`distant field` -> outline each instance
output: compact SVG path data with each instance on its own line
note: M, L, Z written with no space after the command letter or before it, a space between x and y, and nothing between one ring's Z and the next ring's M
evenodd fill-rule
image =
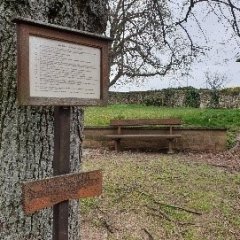
M152 106L147 106L136 104L117 104L113 105L109 105L106 107L90 107L86 108L85 113L85 126L108 126L111 119L121 119L148 118L163 118L174 117L182 119L184 125L189 126L212 127L216 127L227 128L232 131L240 129L240 110L236 109L208 109L186 108L167 108Z

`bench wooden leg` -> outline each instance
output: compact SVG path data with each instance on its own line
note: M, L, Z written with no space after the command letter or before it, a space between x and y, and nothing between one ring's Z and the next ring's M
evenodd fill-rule
M113 142L115 142L115 151L118 152L121 150L120 147L120 139L117 139Z
M168 150L168 154L173 154L174 153L173 148L173 139L169 139L169 145Z

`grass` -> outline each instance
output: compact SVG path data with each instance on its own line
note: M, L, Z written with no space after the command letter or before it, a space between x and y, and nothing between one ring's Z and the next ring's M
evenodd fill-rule
M228 149L235 145L236 134L240 131L240 109L210 109L188 108L167 108L152 106L148 106L137 104L116 104L114 105L109 105L105 107L90 107L86 108L85 113L85 126L108 126L111 119L129 119L150 118L148 119L157 118L167 118L171 117L180 118L185 126L203 127L218 128L226 128L228 131Z
M141 153L108 153L106 154L93 154L86 157L83 166L83 170L102 169L104 176L103 194L99 197L81 200L81 210L83 222L82 231L83 239L110 240L132 240L149 239L176 240L180 239L189 240L231 240L240 239L239 195L240 183L240 172L232 172L207 164L207 158L201 162L187 158L184 154L168 156L159 154ZM132 104L118 104L105 107L88 107L85 112L85 126L108 126L111 119L158 118L176 117L182 119L185 126L228 128L229 138L233 141L236 132L240 130L240 109L206 109L184 108L163 108ZM228 160L223 157L223 161Z
M104 176L104 180L103 193L101 197L81 200L81 212L83 220L82 234L84 239L111 240L121 239L130 240L150 239L175 240L181 239L188 240L203 240L207 239L216 240L226 239L227 240L240 239L239 195L240 181L240 172L230 172L216 167L186 159L185 155L169 155L138 153L130 153L126 152L122 153L93 154L84 158L83 170L102 169Z
M151 118L163 118L174 117L182 119L184 125L188 126L211 127L218 127L231 129L232 131L240 128L240 110L236 109L208 109L186 108L167 108L151 106L147 106L138 104L117 104L113 105L109 105L106 107L92 107L86 108L85 115L85 126L108 126L111 119L118 119Z

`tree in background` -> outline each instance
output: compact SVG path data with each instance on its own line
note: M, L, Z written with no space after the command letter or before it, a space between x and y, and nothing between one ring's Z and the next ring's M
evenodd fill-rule
M219 106L219 90L223 88L228 81L227 75L216 72L212 74L209 72L205 72L206 86L206 88L210 89L211 96L210 103L210 107L213 108L218 108Z
M220 22L227 28L231 27L236 36L240 37L239 23L240 3L238 0L183 0L179 1L155 0L109 0L108 9L109 7L109 36L113 38L112 53L110 61L112 66L110 87L122 81L139 81L143 78L157 76L163 76L171 72L181 71L184 74L188 73L191 64L198 56L207 52L207 47L199 45L196 40L201 37L205 37L199 19L199 15L206 16L210 14L215 14ZM198 27L198 36L193 36L191 32L191 23Z
M168 1L130 0L121 0L117 1L109 0L109 17L110 27L109 34L114 40L112 48L111 64L112 68L112 79L110 86L114 85L121 78L129 78L133 79L139 77L147 77L159 75L165 75L170 71L176 70L180 68L186 68L196 55L200 53L202 49L194 45L190 37L182 25L183 24L176 25Z
M52 107L21 107L17 105L16 100L16 35L15 26L11 21L14 17L19 16L35 20L39 20L88 31L101 33L105 31L107 20L106 16L107 14L106 0L91 1L79 0L66 1L60 0L42 1L30 0L13 1L5 0L1 0L0 5L0 112L0 193L0 240L48 240L52 239L52 213L51 209L42 210L30 216L25 216L22 210L21 203L21 183L26 180L41 179L52 175L53 145L53 111ZM78 108L72 108L71 145L71 171L79 171L80 163L82 128L83 111ZM70 213L69 240L80 240L79 227L79 205L77 201L71 201Z

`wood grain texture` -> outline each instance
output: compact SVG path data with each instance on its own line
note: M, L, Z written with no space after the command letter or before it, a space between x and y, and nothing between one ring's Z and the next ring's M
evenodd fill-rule
M86 172L71 174L62 175L46 179L31 182L27 182L23 184L22 188L23 196L23 208L26 214L30 214L47 207L50 207L58 203L66 200L83 198L84 197L91 197L100 195L102 191L102 175L101 171L97 170L96 171Z
M162 138L169 139L180 138L181 136L182 135L176 134L171 134L173 135L165 134L123 134L125 135L121 134L117 134L115 135L106 135L105 137L113 139L132 138Z

